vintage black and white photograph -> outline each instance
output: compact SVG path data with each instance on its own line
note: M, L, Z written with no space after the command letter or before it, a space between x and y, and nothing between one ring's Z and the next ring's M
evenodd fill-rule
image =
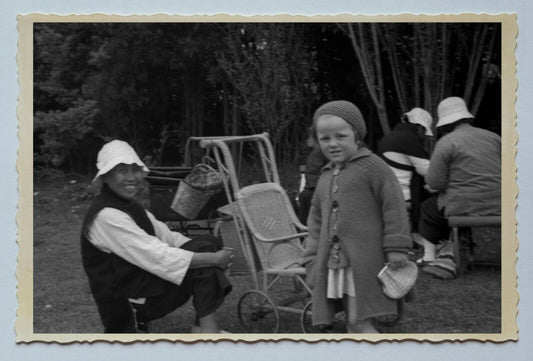
M255 19L242 17L201 18L58 17L33 15L19 20L25 31L21 40L32 56L26 63L28 93L20 153L30 156L20 169L29 171L22 213L31 219L22 228L18 278L32 280L30 288L19 287L18 341L153 340L259 340L263 339L324 340L503 340L517 339L515 273L516 251L514 153L515 132L514 53L516 26L513 16L337 17Z

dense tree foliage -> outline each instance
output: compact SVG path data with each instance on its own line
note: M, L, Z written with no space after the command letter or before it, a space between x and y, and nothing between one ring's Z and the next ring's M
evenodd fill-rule
M34 159L36 167L61 167L66 170L87 173L93 168L95 151L107 140L117 138L128 140L155 165L176 165L181 163L186 141L190 136L248 134L268 131L272 137L281 162L293 162L306 153L305 144L313 110L323 102L335 99L349 99L360 107L368 123L369 132L367 143L372 147L398 121L400 114L415 106L423 107L436 116L436 106L443 97L454 95L463 96L477 117L478 125L500 132L500 86L501 36L499 23L366 23L362 24L306 23L39 23L34 25Z
M227 32L224 39L226 47L219 52L217 59L221 68L237 92L244 115L246 130L253 134L268 132L281 157L290 157L298 154L299 149L298 134L305 134L313 96L313 71L316 67L313 57L306 47L305 36L305 26L301 24L288 24L282 27L278 24L267 23L265 24L237 24L227 28Z

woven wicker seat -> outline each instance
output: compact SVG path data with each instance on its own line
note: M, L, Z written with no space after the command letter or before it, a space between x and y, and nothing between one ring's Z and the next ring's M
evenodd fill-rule
M300 232L306 229L299 221L283 188L275 183L260 183L243 188L237 194L237 201L246 225L253 236L254 242L263 270L269 273L273 273L277 270L295 269L299 267L303 251L301 244L301 239L307 236L307 232ZM293 270L297 273L301 273L301 270Z

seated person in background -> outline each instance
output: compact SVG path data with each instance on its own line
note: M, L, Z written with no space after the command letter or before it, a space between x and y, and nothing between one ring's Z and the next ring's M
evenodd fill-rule
M501 215L501 140L500 136L492 132L470 125L474 117L469 111L463 99L458 97L450 97L441 101L438 107L438 117L437 130L440 138L437 142L430 161L430 165L425 179L428 186L438 194L427 199L422 205L419 232L423 238L424 256L418 263L423 265L427 262L435 260L436 244L449 236L449 229L446 217L466 215Z
M397 179L400 184L404 198L408 205L411 215L412 230L416 232L419 215L420 204L424 195L424 191L422 182L413 182L415 175L423 177L426 175L429 165L429 154L425 147L425 137L433 135L431 130L432 120L431 115L423 109L419 108L414 108L402 116L402 122L396 125L392 131L381 139L378 145L377 154L382 157L391 168Z
M308 144L311 148L306 160L304 178L302 184L303 186L298 196L298 218L302 224L306 225L312 198L319 178L321 173L322 168L328 161L322 152L320 148L311 135L308 140Z
M231 291L231 286L223 272L231 263L234 256L232 250L223 247L218 239L210 235L190 239L177 232L172 232L163 222L159 222L134 199L141 188L142 181L149 171L128 143L115 140L104 145L98 154L97 163L98 172L93 182L101 187L101 193L95 198L84 219L81 237L81 249L83 266L89 280L89 285L106 333L133 333L138 331L138 325L160 318L181 306L192 296L196 315L193 332L208 333L219 333L215 312L222 304L226 294Z

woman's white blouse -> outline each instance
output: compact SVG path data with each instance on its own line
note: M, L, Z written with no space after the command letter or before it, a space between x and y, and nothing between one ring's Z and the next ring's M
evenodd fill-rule
M147 214L155 230L155 236L151 236L138 226L128 214L115 208L104 208L98 213L88 231L87 239L102 252L113 253L131 263L159 277L175 284L180 285L185 277L193 256L193 252L178 248L183 244L191 240L180 233L171 231L165 223L159 221L147 210Z

